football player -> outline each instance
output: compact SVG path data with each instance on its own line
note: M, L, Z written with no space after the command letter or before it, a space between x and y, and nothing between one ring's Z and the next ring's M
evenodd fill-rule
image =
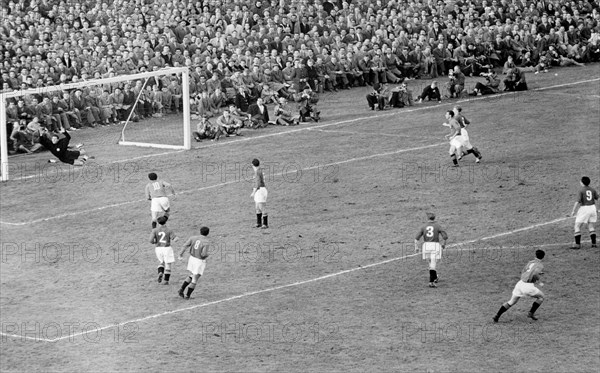
M167 216L160 216L156 219L160 226L154 229L153 230L151 236L150 243L156 245L155 249L155 253L160 263L158 267L158 282L168 286L171 273L171 265L175 260L173 250L171 246L171 241L176 241L177 238L174 232L169 228L166 225L168 218ZM164 276L164 282L163 279L163 274Z
M206 264L206 260L209 254L209 247L210 243L207 237L209 233L209 227L200 227L200 236L193 236L188 239L184 245L179 257L179 261L183 259L183 255L187 250L190 254L187 268L190 274L182 284L182 285L178 292L179 296L186 299L189 299L197 284L198 280L203 274ZM184 297L184 292L187 286L187 293Z
M442 255L442 251L445 247L448 236L441 226L435 221L435 214L431 213L427 213L428 222L420 228L415 238L415 253L419 251L419 240L423 237L422 254L423 260L429 260L429 287L436 288L439 278L436 267L437 261L441 259ZM440 235L443 241L440 245Z
M446 135L445 138L450 141L450 146L449 153L453 163L454 168L458 166L457 156L461 154L462 150L462 146L461 127L454 117L454 111L450 110L446 112L445 116L448 121L442 124L445 126L450 127L451 131L450 134Z
M152 229L156 228L158 215L163 215L169 218L170 212L170 204L168 195L175 195L173 187L168 183L159 179L156 173L152 172L147 175L150 181L146 186L145 190L146 198L151 201Z
M49 150L54 156L58 158L61 162L75 166L83 166L88 158L85 151L82 147L82 145L77 145L76 150L70 148L69 144L71 137L67 131L63 129L62 134L65 136L61 139L57 134L53 134L48 138L46 128L42 128L40 137L39 138L39 143ZM50 163L54 163L51 159ZM82 160L79 160L80 156Z
M589 177L585 176L581 178L581 184L582 188L579 192L578 199L575 203L570 216L574 216L577 212L574 229L575 244L571 249L580 249L581 237L581 226L586 223L591 237L592 248L596 248L596 241L595 224L597 220L597 212L596 203L598 200L598 195L597 191L589 186L591 181Z
M537 320L534 314L544 300L544 293L535 286L536 282L540 287L544 284L540 281L540 277L543 273L543 264L541 262L545 255L544 250L536 250L535 255L535 259L528 262L521 272L520 279L513 289L511 300L503 304L497 313L493 318L493 322L498 322L500 316L515 304L516 304L521 297L525 295L536 298L527 316L533 320Z
M472 146L470 142L469 136L466 127L471 123L468 119L462 115L462 109L460 106L456 106L452 109L455 115L454 117L461 127L462 146L459 152L458 161L462 158L463 153L466 154L473 154L476 158L476 163L479 163L482 158L481 154L477 148Z
M268 216L267 212L266 207L268 192L265 185L263 171L261 167L258 159L253 159L252 164L254 171L254 186L253 190L251 194L251 198L254 198L256 215L257 221L256 228L260 228L264 229L268 228Z

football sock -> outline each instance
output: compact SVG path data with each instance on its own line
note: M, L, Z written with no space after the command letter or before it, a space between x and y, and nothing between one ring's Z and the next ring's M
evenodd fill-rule
M169 281L170 277L171 271L170 269L166 270L165 271L164 280L167 281Z
M264 226L268 226L268 217L267 215L263 215L263 224Z
M473 154L478 158L481 158L482 157L480 152L479 151L476 147L473 147L472 150L473 150Z
M503 304L497 313L497 317L499 317L511 307L512 306L507 303Z
M187 297L191 297L190 296L194 290L196 285L195 283L191 283L188 288L187 293Z
M580 245L581 239L581 234L576 234L575 237L575 243L576 245Z
M262 223L262 213L258 213L256 214L257 218L257 225L261 225Z
M162 265L157 268L159 274L164 273L164 268Z
M189 277L182 283L181 289L182 291L190 284L191 280Z
M591 233L590 236L592 245L596 245L596 235L595 233Z
M153 221L152 223L152 227L153 229L156 228L157 224L158 223Z
M457 155L453 154L449 157L451 157L453 164L458 165L457 158L456 160L456 156Z
M437 277L437 275L436 270L429 270L429 280L430 278L429 282L434 282Z
M534 314L541 304L541 302L537 301L535 301L532 305L531 309L530 310L530 314Z

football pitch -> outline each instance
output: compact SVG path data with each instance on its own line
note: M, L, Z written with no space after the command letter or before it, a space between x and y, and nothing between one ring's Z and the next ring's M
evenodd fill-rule
M11 181L0 185L0 229L2 245L0 268L0 371L5 372L223 371L236 372L595 372L600 364L599 250L590 248L589 236L584 229L582 250L570 250L574 219L568 216L575 201L581 176L588 175L597 190L600 185L600 69L597 64L579 68L556 69L547 74L526 74L530 91L418 104L410 108L368 111L365 87L321 97L322 122L242 132L245 136L195 143L191 152L117 146L118 127L73 132L74 143L82 141L96 160L78 171L47 162L49 153L11 158ZM175 262L170 286L157 284L157 261L150 240L150 205L143 195L149 171L173 184L177 195L171 198L172 212L168 224L180 238L173 246L177 254L187 238L208 225L212 244L206 269L190 300L181 299L176 292L187 275L187 259ZM522 269L539 248L545 250L543 289L546 296L535 321L526 317L533 300L524 298L493 324L492 315L507 301ZM415 234L426 219L425 212L433 212L451 237L439 267L439 288L428 288L428 264L413 252ZM468 127L471 143L484 154L480 165L471 154L461 159L459 168L450 167L444 113L458 103L472 124ZM261 159L269 192L269 230L255 229L251 159ZM181 127L174 115L132 125L130 134L147 139ZM428 81L409 81L415 96Z

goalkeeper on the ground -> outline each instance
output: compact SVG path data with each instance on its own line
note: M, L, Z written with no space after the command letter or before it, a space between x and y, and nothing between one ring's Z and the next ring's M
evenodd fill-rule
M83 166L88 158L86 151L82 148L82 144L76 146L76 150L69 148L69 144L71 137L67 131L63 129L62 133L64 137L60 138L58 134L53 133L52 135L48 135L48 132L46 128L42 128L39 142L63 163L70 164L74 166Z

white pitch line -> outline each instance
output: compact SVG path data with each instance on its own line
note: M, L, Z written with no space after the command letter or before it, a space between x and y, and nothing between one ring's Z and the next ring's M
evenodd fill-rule
M314 129L314 131L322 132L327 133L335 133L355 135L377 136L384 137L391 137L414 138L418 138L415 136L406 135L398 134L391 134L385 133L367 132L350 131L336 130L332 130Z
M44 218L37 219L24 222L10 222L0 221L0 224L11 226L21 226L33 224L45 221L58 219L70 216L74 216L88 213L92 213L110 208L119 207L142 202L147 202L147 199L140 199L136 200L112 204L90 209L61 214ZM447 142L443 142L441 143L431 144L412 148L400 149L395 151L373 154L367 156L357 157L322 165L313 166L301 169L299 171L309 171L321 167L327 167L358 161L398 154L412 151L421 150L447 144ZM232 184L245 180L239 179L208 186L180 191L176 194L178 195L201 191ZM275 177L284 175L284 171L272 177Z
M198 309L255 295L279 290L311 283L323 280L345 274L385 264L422 254L419 252L385 260L361 266L340 271L310 279L273 287L265 289L248 292L234 296L205 303L164 312L103 327L93 330L96 332L132 323L141 322L160 317L190 310ZM450 245L447 247L460 247L462 245L479 241L483 241L528 230L562 221L568 218L559 218L548 222L544 222L494 235ZM36 341L51 342L56 342L65 339L78 337L88 332L81 332L53 339L35 339ZM1 335L20 338L20 336L11 335L0 332ZM544 246L556 246L560 244L549 244ZM503 247L503 249L510 249L516 247ZM526 246L524 247L536 247L537 245Z

